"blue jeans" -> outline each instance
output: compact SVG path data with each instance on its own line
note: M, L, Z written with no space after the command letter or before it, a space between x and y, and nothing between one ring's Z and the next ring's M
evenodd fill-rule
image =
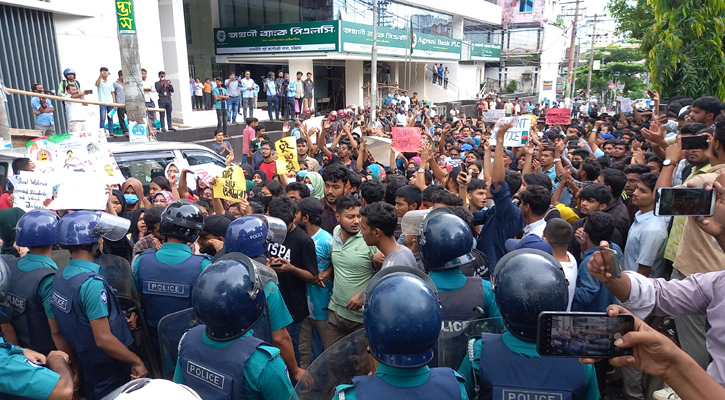
M108 131L112 133L113 131L113 118L109 116L108 115L114 107L106 106L99 106L100 108L100 129L104 129L106 124L106 118L108 121Z
M244 154L242 156L242 164L247 164L248 159L248 155Z
M280 112L278 99L276 95L268 95L267 98L269 119L272 120L278 120ZM277 117L273 117L273 112L275 112Z
M240 98L238 97L235 98L231 97L227 100L228 120L228 122L236 122L236 118L239 108L240 102Z
M300 362L299 345L299 341L301 329L301 323L292 323L286 327L286 328L292 339L295 357L298 366Z

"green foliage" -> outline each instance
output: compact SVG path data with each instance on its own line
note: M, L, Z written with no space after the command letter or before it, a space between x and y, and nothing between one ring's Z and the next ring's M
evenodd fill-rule
M722 38L725 34L725 2L721 0L650 0L655 16L655 24L644 34L642 48L645 52L654 87L658 89L663 97L678 95L695 98L703 96L713 95L725 101L725 55Z
M633 78L632 75L640 74L640 78L647 70L641 50L635 47L629 47L625 48L616 46L611 46L595 50L593 59L602 61L601 70L592 72L591 89L592 93L603 93L609 90L608 87L609 82L619 80L625 83L625 87L624 92L626 96L632 97L634 93L642 92L648 86L640 79ZM580 56L580 66L577 70L576 75L576 87L577 91L582 90L586 91L588 75L589 53L582 53ZM615 75L619 72L619 76Z
M607 8L617 24L617 30L625 34L633 39L642 40L645 35L655 22L655 17L652 9L647 0L636 0L636 4L632 5L631 0L609 0Z
M515 92L517 89L518 85L516 81L514 79L507 84L506 89L509 92Z
M564 23L564 19L563 16L559 15L556 20L555 23L556 26L562 27Z

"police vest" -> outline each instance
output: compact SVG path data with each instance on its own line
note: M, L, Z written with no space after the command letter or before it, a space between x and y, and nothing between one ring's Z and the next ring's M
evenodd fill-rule
M503 341L501 335L484 333L481 338L480 371L480 391L482 399L509 400L571 400L584 399L586 394L585 388L586 382L584 367L578 359L560 358L529 358L518 355L509 349Z
M438 294L442 309L442 316L444 321L472 321L477 315L475 309L478 307L485 311L484 302L484 293L481 277L468 277L463 287L454 291L440 291Z
M228 345L220 349L211 348L203 344L202 337L206 325L200 325L187 332L181 342L179 350L179 362L185 385L196 391L202 399L209 400L219 399L240 400L244 399L243 389L245 365L258 346L267 344L261 340L252 336L234 340Z
M143 295L147 322L149 326L156 327L161 318L172 313L192 307L190 294L194 283L200 274L202 261L208 258L200 255L192 255L180 264L165 264L158 261L155 250L145 250L138 263L137 276Z
M114 362L114 359L97 346L89 320L83 310L80 297L80 288L87 279L98 279L103 280L102 276L93 272L81 273L69 279L64 279L62 271L54 275L51 303L56 321L65 339L71 347L75 349L84 365ZM101 296L105 296L109 305L109 312L108 319L112 334L125 346L129 346L133 341L125 317L111 288L104 280L105 292Z
M353 378L352 382L354 386L356 398L360 400L399 399L433 400L446 399L461 399L461 391L458 379L452 369L448 368L431 368L429 377L423 384L413 387L398 387L388 383L378 376L374 375L358 376Z
M29 272L24 272L17 267L18 259L3 258L10 270L10 284L5 303L2 308L8 316L9 321L15 330L20 346L32 349L46 355L56 348L52 338L48 321L42 301L37 295L39 284L45 277L55 274L56 270L50 266L36 269Z

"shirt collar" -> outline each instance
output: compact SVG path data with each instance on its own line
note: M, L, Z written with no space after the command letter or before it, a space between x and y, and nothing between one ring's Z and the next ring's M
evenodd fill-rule
M414 368L398 368L379 363L375 374L380 376L384 375L394 377L407 378L419 376L430 373L429 367L425 365L420 367Z
M609 203L605 209L603 211L605 212L612 209L620 204L623 204L621 198L622 197L617 197L615 201Z
M525 233L527 233L531 231L536 229L538 227L546 224L546 222L543 218L539 220L525 226L523 230L524 230Z
M93 272L98 273L100 270L100 265L97 264L93 262L91 262L84 260L74 259L70 259L69 264L73 266L91 270Z
M187 244L171 243L167 242L162 244L161 249L162 250L168 250L183 251L188 253L191 254L191 250L189 246Z
M29 261L34 261L41 262L47 264L48 264L55 269L58 269L57 265L53 259L52 261L52 258L42 255L38 255L29 253L26 253L26 254L23 258Z
M637 211L635 215L635 218L636 222L640 223L644 222L653 217L654 217L654 215L653 211L645 212L647 213L642 213L641 211Z

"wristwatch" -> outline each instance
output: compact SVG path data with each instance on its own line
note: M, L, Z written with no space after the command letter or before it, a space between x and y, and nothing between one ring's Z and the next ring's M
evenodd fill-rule
M418 171L420 173L424 173L425 171L425 169L423 168L419 168Z
M662 166L664 167L672 165L673 161L672 159L665 159L663 162Z
M561 162L561 159L559 158L555 158L554 160L555 164L557 162Z

